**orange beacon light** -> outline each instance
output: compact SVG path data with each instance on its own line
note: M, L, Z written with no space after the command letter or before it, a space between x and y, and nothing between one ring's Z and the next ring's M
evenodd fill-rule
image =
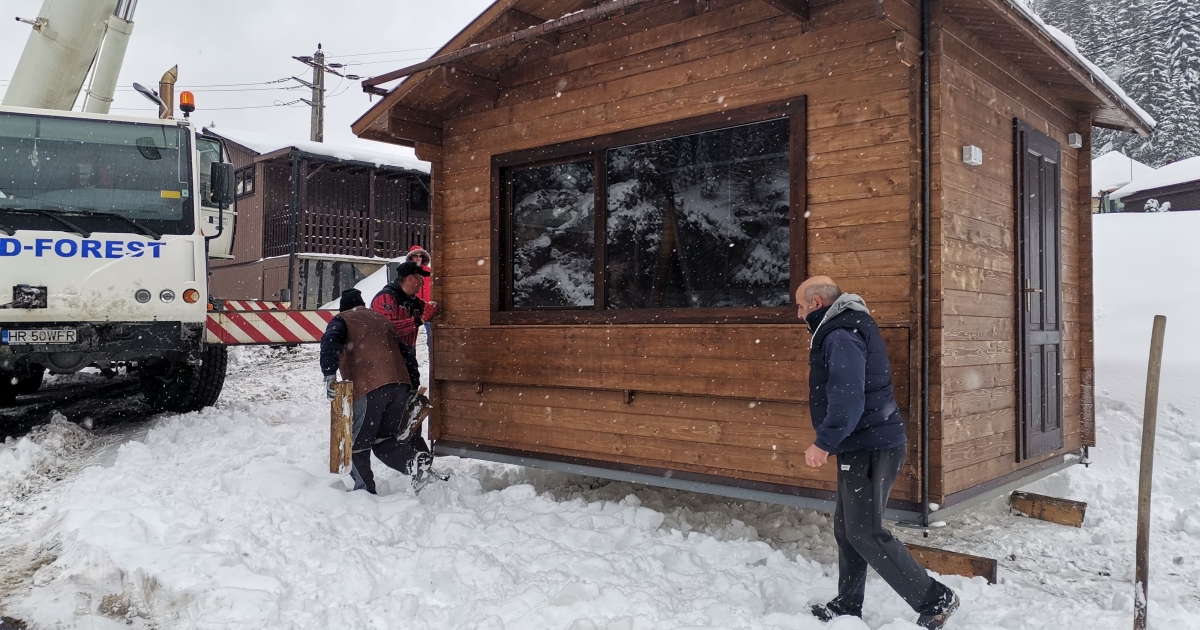
M195 105L195 99L193 93L189 91L184 91L180 93L179 102L179 108L184 113L185 117L189 117L190 113L194 112L196 108Z

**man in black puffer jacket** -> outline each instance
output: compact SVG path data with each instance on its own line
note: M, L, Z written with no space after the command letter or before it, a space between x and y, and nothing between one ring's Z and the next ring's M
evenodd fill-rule
M808 323L812 338L809 363L810 407L816 438L805 454L807 464L815 468L825 464L830 453L837 457L837 495L833 530L839 549L839 573L838 594L830 603L813 605L812 614L825 621L844 615L861 616L868 566L872 567L920 616L917 624L924 628L941 629L960 603L953 591L928 575L907 550L882 524L883 509L906 456L905 427L894 398L891 371L882 335L860 296L842 293L830 277L819 276L807 279L797 291L798 315Z

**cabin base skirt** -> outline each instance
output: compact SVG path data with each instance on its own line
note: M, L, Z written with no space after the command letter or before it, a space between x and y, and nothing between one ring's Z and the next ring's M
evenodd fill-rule
M481 445L439 441L432 447L436 456L453 456L523 466L638 484L809 509L832 513L835 508L833 491L828 491L672 470L537 453L532 453ZM916 522L921 513L919 503L894 500L889 501L884 517L888 520Z
M641 466L620 464L586 459L525 452L483 445L438 441L432 446L436 456L453 456L542 469L631 483L816 510L833 513L835 492ZM1045 477L1082 462L1082 451L1058 456L1017 472L1013 478L1004 477L987 484L951 495L948 503L932 514L937 520L1003 495ZM922 515L920 503L892 499L889 503L883 518L909 526L918 526Z

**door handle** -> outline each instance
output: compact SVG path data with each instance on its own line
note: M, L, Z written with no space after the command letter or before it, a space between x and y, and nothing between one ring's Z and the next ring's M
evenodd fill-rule
M1033 288L1030 286L1031 282L1027 279L1027 287L1025 290L1025 296L1026 308L1027 312L1031 309L1031 304L1030 295L1036 293L1043 293L1043 289L1037 288Z

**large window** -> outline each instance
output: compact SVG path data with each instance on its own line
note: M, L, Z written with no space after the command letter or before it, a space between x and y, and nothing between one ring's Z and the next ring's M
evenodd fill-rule
M793 291L803 275L804 112L802 102L741 111L498 158L500 244L495 319L500 322L576 322L761 321L795 318L789 307Z

